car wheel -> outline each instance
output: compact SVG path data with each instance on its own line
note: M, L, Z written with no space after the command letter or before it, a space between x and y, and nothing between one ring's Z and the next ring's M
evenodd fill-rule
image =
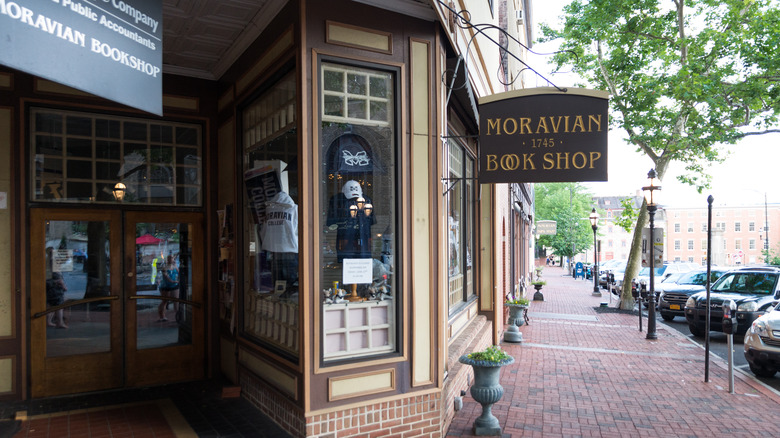
M705 333L704 334L704 329L698 327L694 325L689 324L689 329L692 335L696 337L703 337Z
M769 378L773 377L777 373L777 369L766 366L753 365L755 364L749 362L749 368L756 376L760 377Z
M662 312L661 316L663 320L668 321L673 321L675 316L674 315L664 314Z

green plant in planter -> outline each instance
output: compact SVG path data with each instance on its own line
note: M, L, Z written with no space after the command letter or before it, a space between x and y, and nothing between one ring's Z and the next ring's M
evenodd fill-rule
M519 297L519 298L507 300L505 303L507 305L525 305L527 306L530 302L527 298Z
M467 357L475 361L480 361L498 364L502 364L514 360L513 357L506 353L500 346L494 345L488 347L483 351L469 353Z
M471 366L474 373L474 383L470 388L470 392L475 401L480 403L482 407L482 413L474 422L472 430L474 435L482 436L501 435L501 428L498 420L492 413L492 405L500 400L505 390L500 384L500 372L502 367L513 363L514 359L497 345L493 345L482 351L474 352L460 357L459 362Z
M533 281L532 280L531 285L538 286L536 285L541 286L546 285L546 281L539 280L537 281Z

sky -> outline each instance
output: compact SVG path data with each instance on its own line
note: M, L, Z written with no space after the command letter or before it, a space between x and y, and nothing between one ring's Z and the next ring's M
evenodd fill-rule
M711 165L708 171L712 178L711 189L706 189L700 194L692 187L677 181L676 176L683 174L683 165L674 162L667 171L662 184L660 203L665 206L684 207L707 207L707 196L712 195L714 199L713 206L724 205L732 206L764 204L765 200L769 203L780 203L780 133L748 137L731 146L720 146L728 158L723 163ZM608 182L582 182L584 186L595 196L622 196L641 195L641 187L646 185L648 172L653 166L652 161L642 153L636 152L636 147L627 143L623 131L611 129L608 139ZM559 18L563 8L570 0L547 0L533 2L534 38L541 36L540 23L546 23L554 27L561 22ZM554 73L552 65L546 64L549 57L529 55L529 65L560 87L574 86L578 79L574 74ZM533 50L537 52L550 53L558 47L550 43L534 45ZM535 82L531 81L532 86L549 86L543 78Z

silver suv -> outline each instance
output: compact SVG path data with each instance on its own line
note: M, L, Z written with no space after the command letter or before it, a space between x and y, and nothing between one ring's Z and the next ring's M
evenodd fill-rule
M744 339L744 353L751 370L756 376L763 377L770 377L774 376L780 366L780 303L770 311L761 316L753 322Z

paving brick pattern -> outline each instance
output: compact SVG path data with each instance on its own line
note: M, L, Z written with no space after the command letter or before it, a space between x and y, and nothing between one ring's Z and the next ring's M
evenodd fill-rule
M643 332L639 332L638 314L597 311L597 307L609 297L593 297L593 283L566 275L562 268L548 267L544 271L544 301L532 301L529 310L530 324L520 327L524 340L522 344L500 343L517 361L502 369L501 385L506 389L502 400L493 406L493 413L498 418L505 437L780 437L780 395L747 375L735 370L735 394L729 394L728 371L726 362L712 355L710 363L710 382L704 383L704 349L661 321L657 322L657 340L646 340L647 318L643 320ZM471 436L473 422L481 412L481 406L467 394L461 410L457 412L447 433L448 437Z

